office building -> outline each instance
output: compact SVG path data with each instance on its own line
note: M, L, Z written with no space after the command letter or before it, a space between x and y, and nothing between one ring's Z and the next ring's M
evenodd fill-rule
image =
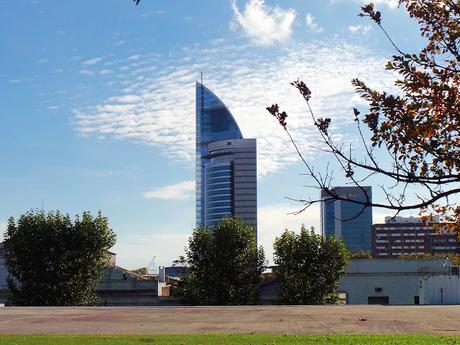
M437 222L433 223L424 224L420 218L386 217L384 224L374 224L372 228L372 256L375 258L397 258L403 255L409 255L413 256L426 254L430 254L434 255L439 254L443 255L449 253L460 253L459 241L457 237L457 233L453 233L446 230Z
M336 187L331 190L332 194L348 200L336 200L330 194L325 191L321 191L321 228L323 236L334 236L343 240L346 246L351 253L362 252L371 252L372 211L371 207L364 208L361 204L352 201L366 202L368 196L370 202L372 202L372 188L368 186L360 188L358 187Z
M217 96L201 83L197 82L196 87L196 223L197 227L215 226L218 221L226 216L237 216L257 230L257 178L256 139L244 139L240 130L233 116L225 105Z

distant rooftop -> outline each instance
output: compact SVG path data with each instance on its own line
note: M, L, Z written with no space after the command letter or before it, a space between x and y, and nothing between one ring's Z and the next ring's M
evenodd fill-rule
M418 223L422 223L423 221L420 217L416 217L410 216L411 217L393 216L386 216L385 219L385 223L395 224ZM435 216L435 219L432 221L427 221L430 223L438 223L439 221L439 216Z

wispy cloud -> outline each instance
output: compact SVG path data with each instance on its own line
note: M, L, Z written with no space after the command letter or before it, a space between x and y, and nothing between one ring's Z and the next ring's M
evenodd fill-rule
M83 69L79 71L80 73L81 74L89 76L91 76L95 74L94 70L84 69Z
M101 57L94 57L96 58L89 59L82 62L83 65L94 65L103 60L103 58Z
M371 87L384 88L392 87L393 75L384 69L386 59L376 56L372 50L339 40L330 40L326 42L297 43L280 48L277 55L263 56L249 46L234 46L230 45L186 48L174 59L164 59L155 55L144 55L135 62L139 65L131 66L132 60L120 61L120 66L127 67L124 77L114 79L113 83L121 88L118 94L97 105L74 109L76 130L83 136L94 135L152 145L171 160L189 165L194 157L195 123L194 119L195 99L194 82L200 71L206 71L204 81L229 107L247 138L258 138L258 171L261 176L285 168L298 161L284 132L273 118L269 116L265 108L276 102L289 113L288 125L309 159L314 157L312 146L317 144L316 132L310 120L306 117L305 104L299 94L288 82L301 78L310 86L313 94L311 103L315 112L320 116L331 116L336 123L352 125L351 107L361 104L349 81L356 77L368 81Z
M113 70L109 69L104 69L100 71L99 74L102 75L108 75L113 73Z
M115 41L112 45L116 47L119 46L126 44L126 41L124 40L119 40Z
M308 13L305 18L305 22L308 29L314 32L316 32L320 33L323 31L323 27L317 24L314 17L309 13Z
M219 38L215 39L214 39L210 41L210 44L215 45L221 45L225 43L225 39Z
M8 82L12 84L18 84L22 83L22 80L20 79L9 79Z
M144 193L144 197L150 199L175 200L183 200L190 199L194 195L195 187L195 181L184 181L179 183L155 189Z
M121 103L134 103L138 102L142 100L142 97L135 95L125 95L123 96L115 97L110 100L116 102Z
M232 6L234 14L234 18L232 28L242 28L245 33L254 43L262 45L271 45L277 43L283 43L289 39L292 33L292 27L296 17L296 11L292 9L284 10L277 6L273 7L266 5L263 0L249 0L241 13L235 1L236 0L232 0Z
M354 34L362 34L364 35L368 33L372 30L372 26L368 25L351 25L347 27L349 31Z

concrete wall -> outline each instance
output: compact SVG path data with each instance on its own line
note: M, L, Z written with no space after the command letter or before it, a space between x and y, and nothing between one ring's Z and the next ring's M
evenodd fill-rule
M420 280L420 304L460 304L460 276L442 275L437 275L435 276L427 276Z
M101 305L115 306L132 305L155 305L159 304L157 288L158 288L158 278L145 278L132 273L118 266L106 268L106 271L104 277L98 285L96 291L100 299Z
M347 293L347 304L368 304L371 300L382 299L388 297L388 304L393 304L412 305L417 303L421 303L420 292L420 279L432 275L443 275L447 273L444 260L377 260L352 260L348 267L347 274L340 280L340 284L337 291Z

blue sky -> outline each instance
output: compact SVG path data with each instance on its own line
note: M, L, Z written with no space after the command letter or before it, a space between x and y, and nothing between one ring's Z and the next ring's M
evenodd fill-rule
M194 82L203 71L205 84L227 104L239 123L245 137L258 138L259 198L259 239L271 260L271 244L275 236L286 228L297 230L301 224L319 226L319 210L315 207L298 216L286 215L300 206L284 198L316 197L317 191L303 187L311 183L302 176L303 170L283 131L264 109L277 101L289 114L288 123L310 162L321 170L328 158L310 147L317 144L317 136L305 114L305 105L289 82L301 78L311 86L315 112L333 117L336 137L345 142L354 142L352 107L366 108L350 85L351 78L360 77L376 88L391 89L394 76L384 70L384 64L393 52L381 33L370 21L357 16L362 0L287 0L279 1L245 0L143 1L136 7L130 0L70 1L0 1L0 160L0 229L4 229L9 216L17 217L31 208L41 208L43 199L45 210L59 209L74 215L86 210L104 212L118 236L118 264L130 268L145 266L155 257L156 265L167 265L181 254L194 227ZM412 51L421 47L416 26L394 0L374 1L384 14L383 24L405 50ZM374 209L374 221L380 221L387 212Z

